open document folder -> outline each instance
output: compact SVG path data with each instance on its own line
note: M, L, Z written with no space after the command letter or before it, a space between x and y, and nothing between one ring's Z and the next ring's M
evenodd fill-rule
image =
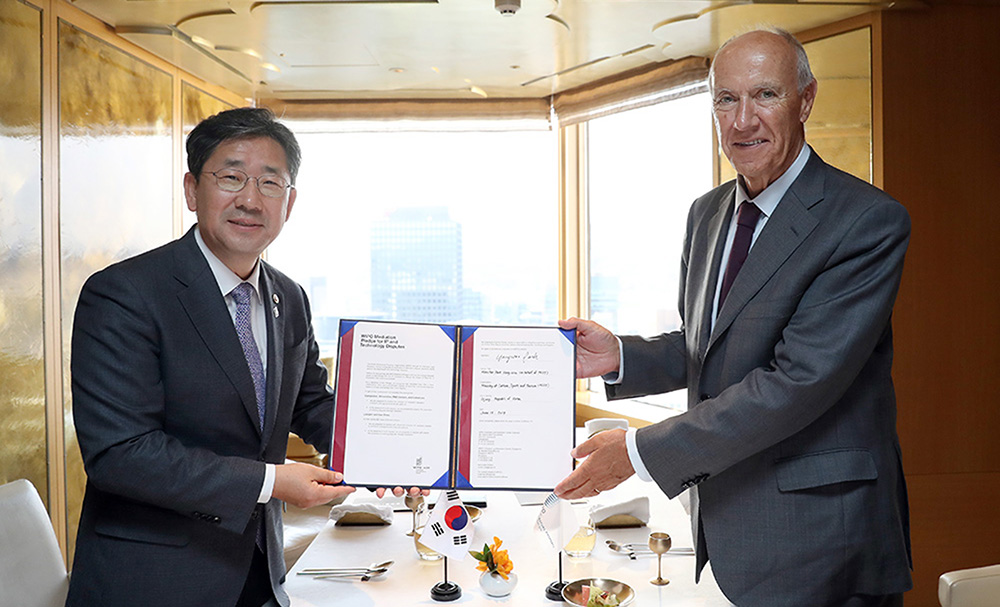
M336 396L331 467L344 473L345 483L356 486L415 486L427 488L550 490L573 469L569 453L575 443L575 333L555 327L498 327L341 320L335 386Z

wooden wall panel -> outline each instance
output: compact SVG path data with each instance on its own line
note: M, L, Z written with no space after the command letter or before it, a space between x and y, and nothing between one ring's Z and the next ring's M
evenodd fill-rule
M960 474L920 475L908 477L911 515L911 538L914 562L914 589L905 595L906 607L938 607L937 588L939 575L948 571L1000 563L997 553L1000 537L997 510L1000 503L1000 473Z
M1000 343L1000 267L996 231L1000 225L996 172L1000 162L1000 121L994 101L1000 94L1000 48L995 43L995 25L1000 22L1000 6L937 7L929 11L883 13L883 42L884 189L908 207L914 225L895 319L897 355L894 367L900 402L900 429L909 474L1000 471L1000 441L990 438L1000 426Z
M995 438L1000 424L1000 258L997 247L1000 218L996 173L1000 160L1000 124L994 100L1000 97L1000 48L995 43L995 25L1000 22L999 6L938 4L925 11L890 11L880 14L881 52L880 76L883 188L907 206L913 223L911 241L894 318L896 354L894 370L899 408L898 424L910 494L915 587L906 597L907 607L937 607L937 579L944 571L1000 563L1000 442Z

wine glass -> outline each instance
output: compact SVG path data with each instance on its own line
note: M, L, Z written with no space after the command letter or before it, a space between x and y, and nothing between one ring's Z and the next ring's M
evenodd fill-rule
M669 584L669 580L663 579L661 571L662 554L668 551L671 546L671 538L667 533L659 532L654 532L649 535L648 545L651 550L658 555L657 568L658 573L655 579L650 580L650 583L658 586Z
M424 531L424 527L418 527L414 535L414 541L415 547L418 557L422 560L430 561L439 560L444 557L442 554L424 545L420 540Z
M404 499L404 503L413 512L413 520L411 532L406 533L407 536L417 536L418 511L424 506L424 496L421 494L413 495L407 494Z

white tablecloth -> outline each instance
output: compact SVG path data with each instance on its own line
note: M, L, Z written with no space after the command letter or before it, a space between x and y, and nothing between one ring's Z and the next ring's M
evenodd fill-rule
M397 512L392 525L381 527L345 527L328 523L289 573L285 586L295 607L447 605L503 605L552 607L559 604L545 598L545 588L558 578L558 555L545 549L544 539L533 527L541 506L521 506L512 492L489 492L487 506L475 527L475 549L499 536L513 561L519 584L510 596L498 599L489 597L479 588L476 562L470 557L458 562L448 559L448 579L462 587L462 598L450 603L438 603L430 598L430 588L442 579L443 563L418 560L412 538L405 535L411 528L411 513ZM624 582L636 589L635 607L668 606L730 607L731 603L724 598L707 566L698 585L694 585L694 556L663 555L663 574L671 584L658 587L648 583L656 574L656 556L641 556L634 561L605 547L606 538L624 542L645 542L651 530L670 533L674 546L692 546L689 520L680 503L666 499L653 483L644 483L633 477L612 491L601 494L599 503L608 504L647 494L651 501L651 517L648 527L597 530L597 545L589 558L575 559L562 555L564 582L586 577L608 577ZM367 582L317 579L295 574L306 567L362 566L390 559L396 561L387 574ZM585 521L590 504L578 503L573 506Z

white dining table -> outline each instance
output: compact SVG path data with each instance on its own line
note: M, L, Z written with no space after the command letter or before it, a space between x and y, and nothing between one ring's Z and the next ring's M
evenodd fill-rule
M694 556L667 554L662 557L663 576L671 583L657 587L649 582L658 573L655 555L642 555L633 560L606 547L606 539L645 544L652 531L668 532L675 546L692 546L689 518L678 500L668 500L653 483L645 483L633 477L620 486L595 498L572 504L580 518L585 521L591 506L617 504L641 495L649 496L651 515L646 527L598 529L595 548L588 558L572 558L548 548L543 535L534 528L541 505L521 505L514 493L490 491L481 517L475 522L473 548L479 550L499 536L513 563L519 581L510 596L494 599L483 592L478 583L479 573L471 556L460 561L448 559L448 580L462 587L461 598L447 603L431 599L430 588L443 579L443 561L421 561L416 554L413 538L406 535L412 525L411 512L396 512L389 526L339 526L329 521L288 573L285 586L294 607L347 607L431 605L500 605L551 607L562 603L546 599L545 588L559 577L559 560L562 560L562 581L593 577L609 578L629 584L637 594L631 605L638 607L728 607L732 605L719 590L709 566L703 571L700 583L694 584ZM394 563L387 573L367 581L315 578L298 574L302 569L324 567L361 567L391 559Z

